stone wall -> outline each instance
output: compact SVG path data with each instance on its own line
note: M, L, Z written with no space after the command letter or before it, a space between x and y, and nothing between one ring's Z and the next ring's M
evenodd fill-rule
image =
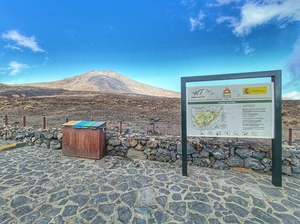
M261 172L271 172L271 148L269 144L259 143L252 141L236 142L232 140L218 138L202 139L193 138L189 140L187 151L188 157L188 164L203 167L210 167L216 169L220 169L224 170L232 168L242 168L254 170ZM120 156L136 159L146 159L156 161L172 163L177 165L181 165L182 148L180 138L172 137L155 137L143 135L120 135L114 132L107 132L106 136L107 140L107 155ZM0 129L0 138L5 139L13 139L27 143L27 145L37 145L51 149L61 149L63 136L62 129L47 129L19 128L8 126ZM300 151L293 148L287 150L285 146L282 151L282 173L296 178L300 178Z

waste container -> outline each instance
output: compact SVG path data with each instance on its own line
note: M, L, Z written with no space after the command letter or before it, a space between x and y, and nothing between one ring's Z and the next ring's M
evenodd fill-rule
M95 159L100 159L104 157L106 149L106 137L105 133L106 127L106 122L102 121L70 121L62 125L63 127L62 152L63 155L70 156Z

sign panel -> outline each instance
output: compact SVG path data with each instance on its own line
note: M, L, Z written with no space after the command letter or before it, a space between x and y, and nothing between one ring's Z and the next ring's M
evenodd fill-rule
M274 108L273 83L268 83L233 85L193 87L187 87L187 136L224 137L262 138L274 138Z

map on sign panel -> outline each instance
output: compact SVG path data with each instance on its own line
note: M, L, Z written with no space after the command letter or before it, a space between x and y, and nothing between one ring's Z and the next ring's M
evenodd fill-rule
M194 129L201 130L208 130L223 129L227 127L227 117L225 112L224 114L224 107L222 106L195 106L197 105L193 106L191 111L192 115L192 117L191 115L192 120L191 122Z
M192 136L223 137L235 137L240 136L248 138L255 138L259 136L262 138L273 138L274 134L273 124L274 120L273 90L274 86L272 83L256 83L254 84L249 84L210 86L200 87L202 86L192 86L187 88L187 135Z

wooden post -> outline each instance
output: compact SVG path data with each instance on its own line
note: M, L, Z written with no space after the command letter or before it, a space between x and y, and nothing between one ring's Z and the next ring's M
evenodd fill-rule
M292 144L292 128L289 128L289 132L288 143L290 147Z
M5 124L7 127L8 123L8 117L9 116L5 115Z
M43 129L46 129L46 117L43 117Z
M26 127L26 116L23 116L23 127Z

